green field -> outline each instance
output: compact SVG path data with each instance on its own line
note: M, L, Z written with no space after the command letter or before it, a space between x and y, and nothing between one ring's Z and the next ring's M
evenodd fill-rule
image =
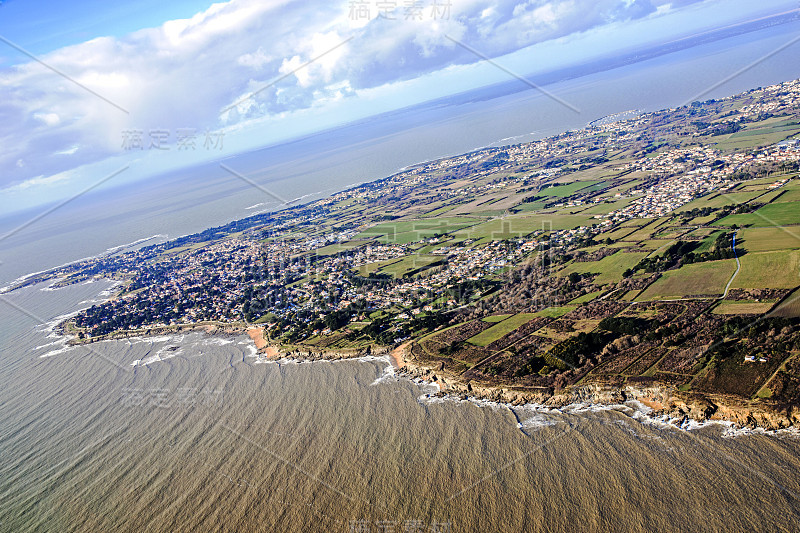
M495 325L468 339L467 342L476 346L484 347L499 339L528 322L537 316L536 314L526 313L521 313L512 316L495 324Z
M456 208L458 205L445 205L433 210L429 212L424 215L426 217L436 217L441 215Z
M800 228L796 227L770 227L766 228L746 228L737 232L737 248L741 240L742 248L750 252L757 252L783 250L800 248Z
M696 253L708 252L711 248L715 242L717 237L722 231L718 231L712 233L708 236L703 239L698 247L693 251ZM737 246L738 244L738 238L737 240Z
M678 213L686 212L696 208L719 208L728 205L736 205L746 203L760 195L764 194L764 190L758 190L760 191L720 193L697 199L690 202L679 208Z
M425 268L435 263L442 261L442 256L433 256L418 254L412 254L398 259L388 261L381 265L377 270L378 272L388 274L395 278L400 278L417 270ZM363 265L368 268L371 265Z
M719 303L712 311L713 314L725 315L748 314L762 314L770 310L775 303L754 302L748 301L730 301L726 300Z
M716 224L730 226L735 224L741 226L753 226L760 227L779 226L795 224L800 224L800 210L795 203L779 203L767 204L753 213L729 215Z
M557 185L543 189L537 193L537 196L566 197L573 195L578 191L599 183L599 181L577 181L572 183L561 185Z
M770 185L776 181L774 177L767 177L763 178L748 180L744 183L737 188L741 190L745 190L766 189Z
M596 291L588 293L576 298L568 303L571 305L575 305L584 303L589 302L593 300L606 291Z
M600 238L609 238L616 241L617 240L622 239L628 235L636 231L636 227L625 226L621 226L623 227L615 228L610 231L602 233Z
M358 247L366 243L363 241L349 241L342 243L335 243L318 249L314 251L318 256L335 255Z
M565 306L559 306L549 307L542 310L536 313L535 312L535 316L555 318L558 318L572 311L578 307L575 305L567 305Z
M771 312L769 316L774 316L790 318L796 318L800 317L800 288L790 294Z
M366 277L391 264L399 262L403 258L396 258L362 265L360 265L357 269L358 274L363 277Z
M636 300L643 301L662 299L672 299L702 295L721 295L726 285L736 268L736 264L734 259L715 261L685 265L679 269L666 272L655 282L646 289Z
M544 201L536 201L532 202L527 202L518 204L514 209L521 212L527 212L538 211L544 208L547 202Z
M776 192L785 190L784 194L782 194L776 199L776 203L792 202L796 202L800 201L800 186L794 185L789 186L787 185L777 191Z
M771 252L749 253L741 257L741 269L730 287L734 288L752 289L759 288L794 288L800 285L800 251L795 250L791 251L777 251Z
M479 222L484 219L465 217L440 217L433 219L426 219L404 220L381 223L366 230L358 235L354 239L364 239L377 238L381 243L396 244L405 244L428 238L461 230Z
M713 137L709 137L709 142L716 143L716 148L720 150L736 150L747 148L772 145L777 143L792 136L800 131L800 127L793 125L785 125L783 126L751 127L733 134Z
M604 214L624 208L635 200L635 198L625 198L620 200L603 202L594 205L590 204L590 207L580 212L580 214L593 215Z
M495 219L458 231L453 235L457 238L483 239L484 241L509 239L514 238L521 238L536 231L545 231L570 229L591 224L591 217L580 215L542 214L544 215L518 215Z
M688 221L688 224L693 225L704 225L709 223L716 219L718 215L712 214L711 215L703 216L696 217Z
M668 218L660 218L651 220L648 224L641 227L636 231L623 239L624 241L635 242L646 240L656 233L658 228L669 220Z
M587 273L597 273L598 275L594 280L595 284L602 285L608 283L617 282L621 281L623 272L628 269L633 267L649 254L645 252L617 252L612 255L605 257L599 261L578 262L570 264L560 271L558 275L567 275L573 272L584 274Z
M508 318L512 316L513 315L507 314L501 314L499 315L494 315L483 318L482 321L489 323L497 323L507 319Z

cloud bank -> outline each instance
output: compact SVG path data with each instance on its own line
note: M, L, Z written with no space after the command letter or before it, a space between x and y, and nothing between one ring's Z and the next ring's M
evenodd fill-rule
M444 37L448 35L493 58L536 44L656 17L667 17L701 0L490 0L435 0L383 2L354 0L337 3L321 0L291 2L284 0L232 0L218 3L188 19L175 20L119 38L101 37L54 51L39 58L46 66L34 60L0 71L0 188L17 191L60 180L78 167L121 154L124 131L158 129L171 132L190 127L199 131L240 128L252 122L313 110L350 99L355 100L377 88L406 83L424 76L480 61L474 54ZM69 77L58 76L52 68Z

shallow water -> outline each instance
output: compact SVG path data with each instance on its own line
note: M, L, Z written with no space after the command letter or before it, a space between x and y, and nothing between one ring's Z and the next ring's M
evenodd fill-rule
M5 325L0 363L0 458L0 528L4 531L299 531L404 530L420 524L458 531L710 531L788 531L800 528L800 440L789 435L724 437L720 425L687 431L641 422L635 405L604 408L577 405L563 412L533 407L511 409L487 402L431 398L432 387L393 374L386 360L373 358L356 361L275 364L259 362L247 337L211 337L197 333L109 342L63 350L35 319L7 306L2 310ZM11 294L10 301L45 322L73 310L70 302L93 299L107 284L97 283L48 292L35 287Z

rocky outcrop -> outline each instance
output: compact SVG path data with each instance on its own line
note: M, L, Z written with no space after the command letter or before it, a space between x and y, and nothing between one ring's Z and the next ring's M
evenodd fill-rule
M331 350L325 349L315 350L311 348L289 347L274 347L276 354L275 358L286 358L304 361L333 360L352 359L361 357L372 356L380 357L388 355L390 352L389 348L381 347L377 348L373 347L369 347L357 350Z
M776 430L800 426L800 412L793 409L781 410L776 406L762 401L685 393L670 385L620 386L593 383L556 390L549 388L523 388L486 385L469 381L465 382L458 376L450 375L439 368L435 369L406 360L404 371L409 375L440 385L440 395L455 395L463 398L470 397L514 405L530 403L559 408L576 404L618 404L630 400L637 400L652 409L652 416L667 415L677 423L689 419L700 422L711 421L726 421L741 427Z

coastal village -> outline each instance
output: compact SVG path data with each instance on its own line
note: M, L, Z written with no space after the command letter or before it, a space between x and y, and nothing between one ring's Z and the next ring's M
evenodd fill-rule
M596 121L586 128L523 144L488 148L423 164L304 205L255 216L172 241L74 264L22 280L5 291L51 278L54 288L100 276L119 280L119 292L107 302L86 309L61 325L77 342L210 325L232 329L258 328L267 343L295 353L331 350L359 352L403 346L409 358L457 381L530 391L556 390L582 383L664 383L709 394L732 393L754 398L789 398L799 377L789 372L800 343L792 294L800 284L793 228L798 220L800 149L800 82L792 81L726 98L655 112L627 112L624 120ZM731 325L756 318L763 325L739 340L725 337L738 331ZM762 274L765 268L783 272L771 278Z
M171 257L138 272L136 289L98 308L88 310L77 325L89 327L88 334L101 334L120 328L190 324L206 320L229 322L279 315L303 309L311 316L345 308L360 298L369 310L400 308L399 321L440 307L461 305L454 299L440 297L453 280L479 280L517 264L539 250L568 246L577 239L590 238L629 219L664 216L699 197L728 190L737 183L736 174L749 165L794 163L800 160L800 143L793 140L757 149L726 153L704 145L670 149L641 156L614 169L623 172L638 171L648 176L649 187L634 187L610 195L600 191L551 204L555 208L569 208L632 199L626 206L594 217L591 224L563 230L523 232L477 246L464 241L451 245L436 238L419 238L407 243L392 243L391 234L381 242L368 241L359 246L332 254L307 254L357 237L360 227L301 238L292 238L299 224L335 217L343 202L367 202L393 196L403 196L423 186L430 175L459 173L459 169L475 166L497 159L497 153L504 153L503 164L478 171L477 177L496 176L491 182L447 189L436 199L459 202L497 190L507 190L560 175L567 164L579 168L584 158L567 159L592 150L605 152L635 142L642 134L638 132L660 116L656 114L643 114L627 121L610 123L502 150L480 151L423 165L380 182L351 189L287 214L269 230L270 239L262 240L236 238L204 246L196 251ZM347 273L368 265L410 256L420 244L427 244L439 261L425 275L367 287L356 285ZM794 82L763 89L759 99L769 102L744 106L729 119L734 121L795 108L800 100L800 84ZM521 174L518 169L546 157L565 165ZM133 252L127 262L137 264L144 258ZM257 305L244 306L255 292L259 296ZM430 233L423 222L419 234Z

